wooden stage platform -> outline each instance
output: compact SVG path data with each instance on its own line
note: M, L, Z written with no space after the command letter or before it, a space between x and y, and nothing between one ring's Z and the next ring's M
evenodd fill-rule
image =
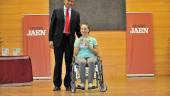
M76 93L72 93L67 91L66 92L64 86L62 86L61 91L52 91L53 87L53 85L52 80L34 80L32 85L30 86L11 87L0 87L0 96L170 96L170 85L169 80L170 82L170 76L159 76L161 77L155 76L157 77L142 77L128 78L122 77L110 78L106 78L106 80L105 80L108 86L108 91L103 93L98 90L99 89L91 90L87 90L83 91L81 90L77 90Z

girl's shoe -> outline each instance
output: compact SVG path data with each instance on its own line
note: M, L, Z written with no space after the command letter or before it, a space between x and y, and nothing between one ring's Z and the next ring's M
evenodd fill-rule
M77 86L78 89L85 90L85 84L81 83L81 84Z
M91 89L95 89L96 87L91 84L93 83L89 83L88 86L89 91Z

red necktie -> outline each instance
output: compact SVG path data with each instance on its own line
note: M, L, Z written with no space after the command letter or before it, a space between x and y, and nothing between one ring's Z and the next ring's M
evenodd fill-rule
M69 34L69 22L70 24L69 15L69 8L67 8L66 11L65 24L65 29L64 30L66 34Z

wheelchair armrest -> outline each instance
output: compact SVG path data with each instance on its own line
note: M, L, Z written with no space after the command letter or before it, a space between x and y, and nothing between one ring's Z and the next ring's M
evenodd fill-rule
M72 62L75 62L76 56L73 56L72 58Z
M101 57L99 56L97 56L97 60L101 60Z

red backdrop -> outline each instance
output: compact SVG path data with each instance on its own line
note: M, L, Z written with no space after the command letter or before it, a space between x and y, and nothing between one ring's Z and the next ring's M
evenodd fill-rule
M33 73L33 77L47 77L51 76L50 65L50 51L48 39L49 21L49 16L47 15L25 15L24 18L23 23L24 41L24 55L29 55L31 57Z
M126 20L127 26L126 38L127 44L127 74L130 76L150 76L154 75L154 71L153 48L153 37L152 20L152 14L150 13L127 13L126 16L127 16Z

